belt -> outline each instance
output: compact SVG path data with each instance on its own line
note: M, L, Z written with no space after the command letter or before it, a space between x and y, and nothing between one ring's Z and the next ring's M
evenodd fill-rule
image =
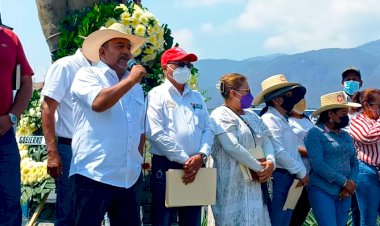
M69 145L71 145L72 141L72 139L70 138L58 137L57 142L58 143Z

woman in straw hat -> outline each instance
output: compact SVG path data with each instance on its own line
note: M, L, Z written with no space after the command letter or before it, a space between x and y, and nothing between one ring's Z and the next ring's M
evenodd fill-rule
M314 112L312 116L319 116L316 125L310 130L305 138L305 143L310 159L312 168L308 188L310 203L319 226L329 226L333 225L342 226L346 225L351 203L351 195L355 192L356 186L355 182L358 171L358 163L355 150L352 139L348 133L341 129L347 126L349 121L348 114L349 107L360 107L360 104L348 102L346 97L342 91L328 94L321 97L321 107Z
M355 110L360 112L357 116L351 119L350 123L351 135L354 141L359 161L359 171L357 179L357 191L356 195L358 202L361 215L361 225L376 225L376 222L379 215L380 199L379 167L380 165L380 123L379 119L380 115L380 89L366 89L361 92L357 92L352 98L354 102L360 103L363 107Z
M313 124L309 118L304 113L306 109L307 105L306 101L307 100L303 99L297 103L293 108L289 116L289 123L293 131L297 136L298 151L301 154L302 160L309 174L311 167L307 151L304 143L304 139L309 129L313 128ZM293 212L291 220L290 225L295 226L302 226L310 210L310 205L308 196L307 189L303 189L302 193Z
M263 121L268 127L272 134L272 141L275 153L277 167L273 174L273 196L271 210L271 221L274 226L280 226L289 225L292 213L291 209L283 210L289 189L296 178L300 179L298 186L305 186L308 181L308 177L306 169L298 152L297 137L293 132L288 122L287 114L291 112L295 104L299 102L305 96L306 88L297 83L288 82L284 75L280 74L269 77L262 82L262 90L255 99L254 105L258 105L265 100L266 107L261 112Z
M266 182L272 175L275 162L273 147L269 138L271 134L267 127L262 121L253 111L248 109L251 105L253 100L247 80L245 76L234 73L221 76L219 83L219 90L224 100L224 105L217 108L211 113L211 118L214 125L216 135L212 151L213 165L217 170L218 179L216 205L212 206L212 212L213 218L209 217L209 225L232 225L251 226L253 225L264 226L270 225L268 206L270 202L270 198ZM251 170L252 176L248 177ZM255 156L255 151L259 154Z

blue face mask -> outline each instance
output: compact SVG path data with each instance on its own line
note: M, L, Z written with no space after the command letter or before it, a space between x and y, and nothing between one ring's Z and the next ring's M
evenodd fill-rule
M344 84L344 90L348 95L352 96L354 93L359 91L360 87L360 82L356 81L345 81Z

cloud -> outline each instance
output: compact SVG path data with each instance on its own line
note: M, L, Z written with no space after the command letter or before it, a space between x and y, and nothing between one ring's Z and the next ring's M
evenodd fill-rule
M190 1L186 1L180 2L185 6L190 7L207 6L213 6L224 2L228 2L228 0L188 0Z
M174 43L177 43L181 45L179 46L187 52L196 52L196 53L200 52L199 50L196 46L194 40L194 35L191 30L185 29L181 29L179 30L173 31Z
M214 29L214 27L212 23L203 23L201 26L202 31L207 32L213 31Z
M289 0L285 1L279 0L267 0L263 1L249 0L244 10L235 21L234 25L244 32L257 36L261 36L263 40L262 44L268 51L275 52L284 51L289 53L294 52L331 47L353 47L368 41L380 38L380 31L376 28L380 22L380 1L372 0L363 0L359 1L353 0Z

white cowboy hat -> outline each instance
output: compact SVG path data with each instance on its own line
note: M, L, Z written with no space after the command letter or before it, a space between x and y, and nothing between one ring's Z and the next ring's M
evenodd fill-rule
M315 117L321 113L327 110L333 109L344 108L354 107L355 108L361 107L361 104L347 101L347 98L343 91L342 91L331 93L321 96L321 107L317 109L317 110L313 112L312 117Z
M85 39L82 46L82 52L84 56L88 59L93 62L99 62L99 50L102 45L106 42L112 39L117 38L124 38L129 40L131 44L131 53L135 52L145 41L145 38L140 37L135 35L127 34L125 31L125 26L119 23L115 23L107 28L106 27L102 27L98 30L92 33L88 36Z
M261 84L262 90L255 98L253 104L255 106L259 105L264 99L264 97L268 94L272 93L274 91L287 87L289 87L289 91L294 89L293 88L303 87L298 83L292 83L287 81L286 77L282 74L278 74L270 77L264 80ZM301 95L302 97L297 100L297 102L304 97ZM303 94L304 95L305 94L305 90L304 89Z

